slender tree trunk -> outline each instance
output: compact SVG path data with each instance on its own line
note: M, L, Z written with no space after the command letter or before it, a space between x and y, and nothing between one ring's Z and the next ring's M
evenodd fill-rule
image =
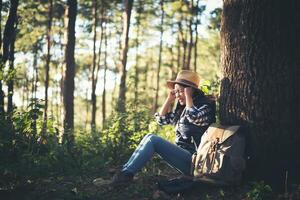
M2 43L3 44L2 49L2 56L1 58L2 64L6 64L4 63L8 60L10 49L10 45L12 40L13 40L15 29L15 25L17 21L17 10L19 3L19 1L17 0L11 0L10 2L10 6L8 18L5 26Z
M27 78L26 72L24 75L24 78L22 82L21 88L21 92L22 96L21 94L22 101L22 105L21 103L20 109L23 110L24 109L26 94L25 96L25 91L27 91L25 86Z
M118 105L117 110L120 112L125 112L126 92L126 74L127 74L126 70L127 58L128 46L129 36L130 20L133 3L133 0L124 0L124 4L123 21L123 29L122 44L121 63L121 67L120 72L121 78L119 90L119 94Z
M164 31L163 27L164 23L164 17L165 13L164 8L164 4L163 0L160 0L161 14L161 19L160 24L161 22L160 29L160 38L159 53L159 57L157 70L156 79L156 88L155 93L154 104L152 112L154 113L157 110L158 106L158 101L159 87L159 83L160 77L159 76L161 67L162 55L163 35Z
M181 56L181 52L180 37L180 33L178 33L177 42L177 65L176 74L178 73L182 65L181 62L181 58L180 60Z
M116 101L117 95L117 76L115 76L113 81L115 86L112 92L111 101L111 106L112 108L116 107L115 102L118 102Z
M119 28L116 22L115 24L116 34L118 46L118 57L118 61L116 61L114 59L114 65L116 66L116 70L119 74L121 70L121 66L120 62L118 62L120 59L121 61L122 45L122 33L120 30L120 26ZM118 92L117 90L118 86L120 89L120 85L117 86L117 76L115 76L114 79L115 86L112 92L111 105L112 108L114 108L118 109L118 105L119 101L117 95L120 95L116 93Z
M176 68L175 70L176 64L175 55L173 50L173 46L172 45L169 49L171 57L170 69L171 73L171 79L175 79L176 77L175 78L176 74L175 72Z
M184 69L185 69L186 65L186 56L187 42L185 38L183 30L181 21L179 23L178 21L179 35L179 40L181 43L183 48L182 63L182 64L181 68ZM182 20L184 19L180 19Z
M148 82L149 70L149 66L151 62L147 61L145 67L145 71L144 80L145 84L143 90L143 91L147 91L148 86Z
M0 23L0 51L2 47L2 23ZM2 0L0 0L0 22L2 22Z
M104 20L103 20L105 17L104 13L104 9L102 6L101 11L101 20L100 27L101 31L100 38L100 42L98 52L97 66L95 79L95 83L97 86L98 81L98 77L101 66L101 60L102 50L102 46L104 35L104 27L107 27L105 22L105 26L104 26Z
M141 8L141 1L139 1L138 14L137 12L136 23L137 29L136 31L137 33L135 42L136 46L136 57L135 61L136 61L135 65L135 69L134 86L134 103L137 108L138 104L138 93L139 75L139 43L140 25L140 18L141 12L140 14Z
M0 80L0 117L1 117L3 113L4 115L4 93L2 89L2 77ZM0 49L2 52L2 23L0 23ZM2 0L0 0L0 22L2 22ZM3 73L3 68L4 68L2 63L0 63L0 73Z
M64 39L64 34L67 32L62 28L65 27L64 22L66 20L62 19L61 20L62 27L60 27L59 34L60 53L60 64L56 67L57 74L61 74L61 77L57 84L57 101L60 103L57 103L57 115L58 123L61 129L60 133L61 133L60 137L62 140L63 129L62 131L63 125L64 112L64 108L63 106L59 106L63 104L63 98L64 84L63 86L64 80L64 73L65 69L64 56L64 52L65 46L63 42L63 41L67 39Z
M25 83L26 93L25 91L26 97L26 104L23 104L24 108L26 108L26 107L30 101L30 80L28 76L26 74L25 79Z
M253 163L248 168L257 175L280 185L284 180L284 174L288 171L290 183L296 178L300 178L299 172L300 166L299 152L300 134L298 126L300 117L300 72L299 67L300 59L299 55L300 49L300 26L299 22L300 16L300 3L296 0L285 2L278 0L271 1L267 0L241 1L225 0L222 15L221 41L222 53L221 60L224 71L224 77L221 84L220 105L220 119L222 123L231 124L241 124L248 128L253 141Z
M67 144L73 144L74 136L72 132L74 128L74 88L75 66L75 60L74 56L75 44L75 26L77 11L77 0L67 0L67 6L66 11L67 21L65 22L67 29L67 39L65 53L65 61L66 67L65 71L64 90L64 108L65 112L64 119L64 131L66 138L63 139L69 143Z
M97 31L97 24L98 20L97 9L97 0L93 0L93 35L94 33L93 40L93 60L91 76L92 82L92 91L91 95L92 107L91 126L91 128L93 131L96 127L96 109L97 111L96 98L97 98L95 93L96 89L95 73L96 67L96 49Z
M29 103L33 103L31 105L31 110L33 110L35 105L37 104L37 100L36 95L37 97L37 92L38 74L38 62L37 64L38 56L38 41L33 47L33 70L34 70L32 82L32 92L31 97L32 95L31 102ZM33 136L31 142L32 144L34 139L35 140L37 133L37 126L36 117L34 117L32 122L31 127L33 131Z
M48 21L47 40L47 53L45 71L45 100L44 117L43 128L42 133L42 137L45 133L47 128L48 108L48 96L49 78L50 62L51 56L51 52L50 54L51 48L51 33L52 25L53 7L53 0L49 0L49 6L48 17L49 17Z
M10 130L9 133L9 140L11 145L12 143L12 142L15 137L15 131L12 119L13 111L14 107L13 106L13 102L14 86L15 72L14 63L15 45L17 25L18 21L17 23L16 21L12 38L10 45L9 60L9 72L10 76L8 81L7 84L8 88L7 95L8 93L7 108L7 118L8 116L7 124Z
M191 58L192 54L192 49L194 45L193 42L193 27L192 29L193 23L193 16L194 18L193 9L194 5L193 4L193 0L190 0L189 11L190 9L189 25L189 29L188 27L189 33L189 40L188 53L185 69L190 69Z
M104 59L104 78L103 85L102 102L102 127L104 130L105 125L106 115L106 83L107 67L107 49L108 51L107 44L108 46L107 41L107 23L105 26L105 33L104 40L105 44Z
M31 97L32 101L34 101L36 103L37 84L38 80L38 66L37 62L38 58L38 48L36 43L33 47L33 67L34 73L33 71L32 87L32 93Z
M198 32L199 16L198 17L199 13L197 10L195 24L194 24L195 26L195 37L194 52L194 70L196 73L197 69L197 65L198 51L197 44L198 46ZM199 0L197 0L196 7L198 11L199 8Z
M10 5L9 14L6 22L4 31L3 36L3 41L1 38L2 47L2 51L0 57L0 72L2 75L4 68L5 64L9 57L11 44L15 34L14 34L16 26L15 25L17 21L17 9L19 4L19 0L10 0ZM2 83L2 77L0 80L0 114L1 116L4 112L4 95ZM2 8L2 0L1 2L1 10Z
M90 107L89 96L89 91L87 88L85 92L86 104L86 112L85 123L85 127L86 131L88 130L89 122L89 117L88 117L90 112L89 111Z
M8 81L8 96L7 109L7 113L11 116L13 112L13 102L14 84L15 73L14 64L14 59L15 47L16 33L17 25L16 23L14 34L12 38L12 40L10 45L9 62L9 73L12 74L12 75Z
M101 30L100 41L98 52L98 54L97 67L95 81L97 86L98 81L98 77L101 65L101 63L102 47L103 39L107 39L108 38L104 38L104 27L106 31L106 27L107 25L105 22L105 26L103 24L104 24L104 20L103 20L105 16L104 13L104 8L102 5L101 10L101 21L100 26ZM102 101L102 117L103 115L102 122L102 129L104 124L103 118L105 118L105 108L104 108L103 107L103 103ZM105 58L104 63L106 66L107 48L105 45ZM103 86L105 90L106 78L106 71L104 70L105 71L104 80L104 84ZM103 99L101 100L103 101ZM103 112L103 108L104 110ZM105 101L105 98L104 99ZM105 107L105 104L104 106Z

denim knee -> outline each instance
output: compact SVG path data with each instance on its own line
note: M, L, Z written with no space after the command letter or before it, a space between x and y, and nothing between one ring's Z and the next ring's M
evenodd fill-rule
M153 133L147 133L149 134L145 135L143 139L147 141L148 141L152 142L156 140L157 137L158 139L158 136Z
M152 133L148 134L149 136L148 135L148 140L151 140L149 141L153 143L153 144L157 143L157 142L160 138L160 137Z
M143 137L145 138L149 138L154 136L156 134L150 133L148 133L148 134Z

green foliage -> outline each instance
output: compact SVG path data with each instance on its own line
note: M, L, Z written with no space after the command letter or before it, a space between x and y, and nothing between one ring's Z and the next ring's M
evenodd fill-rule
M203 81L202 82L200 88L205 94L206 95L210 95L217 96L219 94L220 86L220 82L217 80L208 81L210 80L205 80Z
M76 146L80 149L82 153L82 157L80 163L82 163L82 167L85 169L93 169L102 168L113 165L119 165L123 163L129 156L137 146L141 139L149 132L148 127L152 118L149 114L149 110L145 108L141 107L136 108L133 104L128 104L127 108L127 112L123 113L114 113L107 121L104 129L100 132L96 130L93 131L89 134L84 133L83 131L79 131L76 135Z
M5 116L0 119L1 126L0 143L1 150L0 153L0 177L7 177L10 181L14 178L27 176L31 175L32 176L48 175L55 172L62 172L67 173L68 171L72 171L77 164L71 155L76 151L71 151L65 146L59 144L58 130L54 118L50 116L48 120L46 132L42 132L43 122L43 107L44 109L43 101L37 99L33 99L26 111L15 110L11 117Z
M265 181L261 181L259 182L254 182L252 188L246 195L247 195L247 199L252 200L265 200L272 199L272 188L268 185L263 182Z
M210 12L210 21L209 28L211 29L220 30L221 24L221 18L222 8L218 8L214 9L214 10Z

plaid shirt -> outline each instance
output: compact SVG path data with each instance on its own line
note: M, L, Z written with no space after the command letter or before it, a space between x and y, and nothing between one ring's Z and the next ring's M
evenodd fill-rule
M195 106L190 107L185 109L180 117L181 118L185 118L191 123L198 126L206 126L210 124L211 122L211 115L213 114L212 109L211 107L206 104L205 104L198 108ZM154 115L158 124L163 125L169 124L176 125L177 121L175 121L175 114L174 112L170 112L163 116L161 116L157 113Z
M162 116L157 113L154 115L158 124L162 125L171 124L175 126L175 135L176 133L175 143L179 146L187 150L193 154L196 150L201 141L201 137L211 123L215 122L215 102L209 100L205 97L198 96L192 99L194 104L191 108L185 107L181 112L177 109Z

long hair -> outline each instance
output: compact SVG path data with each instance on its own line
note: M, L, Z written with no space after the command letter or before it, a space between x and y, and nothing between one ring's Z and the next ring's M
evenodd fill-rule
M179 119L186 105L182 105L177 101L174 111L175 117L174 116L174 120L176 123ZM201 99L205 97L205 95L203 91L199 89L194 89L193 92L192 96L193 100L193 102L194 104Z

